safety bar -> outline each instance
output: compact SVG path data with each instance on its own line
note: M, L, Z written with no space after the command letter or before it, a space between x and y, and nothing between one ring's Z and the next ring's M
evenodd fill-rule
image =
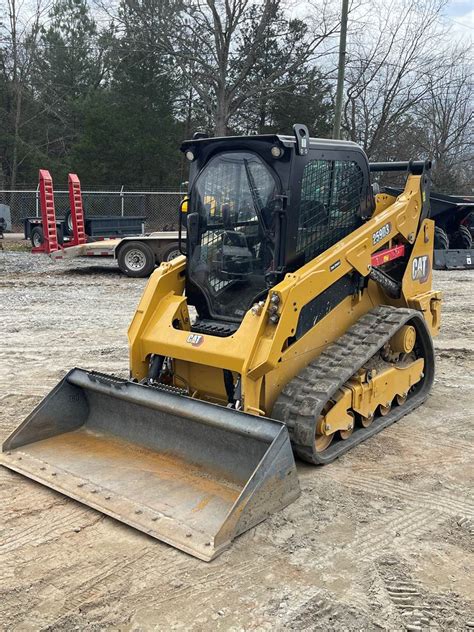
M419 175L425 171L431 169L432 161L428 160L422 161L415 161L411 160L409 161L383 162L373 162L369 163L370 172L400 172L407 171L412 174Z

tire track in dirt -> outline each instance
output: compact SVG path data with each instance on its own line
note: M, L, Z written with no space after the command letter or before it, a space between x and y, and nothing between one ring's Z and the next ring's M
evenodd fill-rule
M366 475L390 476L419 473L423 473L431 468L436 470L441 466L461 465L470 462L469 456L465 454L454 457L442 457L434 461L433 456L408 459L404 459L403 462L398 461L380 463L376 465L369 463L352 463L349 465L344 465L341 469L349 473L349 477L354 472Z
M104 567L77 585L70 588L70 592L66 598L67 606L61 609L59 615L53 620L43 624L40 630L46 630L54 626L61 626L61 622L73 614L86 605L94 605L105 599L110 599L110 590L105 581L122 573L128 568L132 567L145 557L150 549L150 544L143 547L131 558L122 558L106 562Z
M468 445L464 439L454 437L448 433L451 431L447 429L439 431L434 435L430 435L429 433L424 431L405 428L402 429L397 427L397 437L405 439L409 441L415 441L421 445L428 445L434 447L442 447L444 450L450 448L456 451L459 451L460 455L467 456L472 452L472 448ZM457 417L453 415L450 418L450 422L457 431L459 425L467 421L470 425L469 427L474 430L474 425L472 420L467 420L465 415Z
M46 493L42 497L45 501L40 505L38 505L38 498L32 498L30 505L22 502L21 506L17 507L12 511L5 507L2 518L4 526L9 525L13 528L13 524L20 519L26 520L46 511L54 510L58 507L66 505L69 501L64 496L50 495ZM11 485L0 490L0 503L7 501L13 494L22 493L22 488L18 485Z
M240 590L242 586L242 579L247 580L245 584L250 591L253 585L253 579L256 571L263 571L265 566L251 560L236 564L231 568L226 564L206 572L198 579L192 582L175 582L174 578L189 569L189 558L185 556L176 556L175 551L165 551L165 557L161 556L158 567L153 549L154 545L146 544L133 559L121 560L108 565L105 569L95 574L76 586L71 587L71 595L66 598L68 606L60 611L60 615L42 626L41 630L62 629L65 622L73 615L88 608L95 609L103 603L109 603L112 595L119 599L124 609L131 613L144 608L158 609L168 603L178 599L180 603L193 601L195 617L199 614L199 608L204 613L209 614L206 604L221 588L232 590L237 575ZM124 571L128 568L133 568L135 582L142 580L147 588L132 592L127 591L127 587L122 585ZM118 578L116 587L106 581L115 576ZM203 568L199 563L195 568ZM138 561L143 563L137 568Z
M422 632L428 630L468 630L472 624L470 620L469 605L462 602L454 594L440 593L434 594L420 581L413 578L410 572L405 571L397 564L387 567L382 563L376 565L376 572L381 579L387 595L400 614L404 625L404 629L410 632ZM451 609L452 613L446 622L446 614Z
M57 518L57 510L48 515L48 519L36 520L34 525L18 532L13 532L12 536L5 538L4 543L0 547L0 554L10 553L21 547L29 545L36 546L46 543L57 538L67 532L73 530L73 525L78 524L79 521L83 522L83 519L86 514L85 511L74 509ZM54 520L51 519L54 513Z
M340 472L333 470L331 477L339 483L347 487L377 495L389 497L412 505L416 508L422 504L427 508L435 512L455 516L460 514L474 518L474 501L466 497L466 499L444 496L437 492L432 492L421 490L417 490L392 480L383 480L379 478L364 476L359 476L354 472L352 477L347 478Z
M458 526L459 526L471 536L474 536L474 520L471 519L465 516L462 516L458 518L457 522Z
M17 549L27 545L36 546L50 541L75 528L79 524L83 526L84 522L91 523L99 521L102 517L92 510L75 503L68 502L63 505L59 504L54 507L54 511L49 511L50 506L45 506L43 510L28 512L33 522L30 526L23 526L18 530L14 528L11 533L4 536L0 549L1 554L11 553Z
M216 591L227 587L232 588L235 583L235 579L238 575L240 591L244 580L248 580L249 587L256 580L258 575L268 572L260 557L256 559L233 563L231 567L227 564L220 564L219 568L212 568L195 579L192 584L185 584L177 589L169 586L169 579L164 572L151 573L151 577L157 581L153 583L153 588L128 595L127 598L134 603L150 604L154 607L159 607L172 600L179 599L192 599L201 603L202 598L207 594L214 595ZM174 576L176 560L172 560L170 566Z
M28 394L17 392L9 392L4 394L0 399L0 401L6 402L8 405L8 399L12 398L21 399L22 403L30 401L37 401L38 397L34 392L33 395L30 388ZM43 391L44 393L44 388Z
M418 546L418 538L446 520L446 517L434 517L431 509L421 508L409 513L397 511L385 514L383 520L364 525L351 543L344 550L349 550L360 560L369 561L374 560L394 547L398 548L402 543L406 550Z
M5 484L5 489L4 491L10 495L11 491L12 483L16 482L15 481L15 478L11 470L8 469L1 466L0 467L0 484ZM7 484L10 489L6 488Z
M382 574L382 580L389 598L400 613L406 630L412 632L422 632L423 628L431 629L433 622L433 607L422 596L419 582L401 580L396 575L386 579Z
M241 561L234 561L234 556L230 555L228 559L220 562L219 569L199 566L192 575L192 581L185 579L177 584L162 574L158 576L155 569L144 569L146 576L153 588L125 596L125 602L133 603L136 612L141 608L163 610L169 613L171 603L186 603L192 601L194 618L206 620L214 610L214 614L203 629L214 629L212 621L219 618L215 613L223 605L221 596L236 593L250 597L253 607L239 605L239 610L243 616L251 616L252 625L245 628L227 623L223 628L232 630L253 629L263 630L274 629L276 624L291 623L298 612L319 595L319 601L329 605L328 609L322 607L321 611L333 613L330 595L309 581L302 581L299 569L293 571L285 555L277 560L272 553L269 557L265 554ZM269 590L267 576L271 572L273 589ZM183 629L193 628L189 621L183 620ZM298 590L291 590L290 585L298 581ZM285 609L278 610L279 605L285 605ZM242 543L243 550L249 546ZM173 564L174 577L177 576ZM287 598L291 591L291 599ZM234 546L239 546L237 541Z
M365 610L361 608L362 604L353 605L336 601L327 590L315 590L313 588L295 596L291 595L291 609L281 621L281 626L272 624L268 629L281 629L299 632L305 631L322 630L370 630L381 629L381 627L372 615Z

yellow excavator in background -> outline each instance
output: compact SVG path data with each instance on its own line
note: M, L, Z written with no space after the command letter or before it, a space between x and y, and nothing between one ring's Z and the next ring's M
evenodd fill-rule
M2 464L202 559L211 560L229 545L232 539L296 499L300 492L293 454L316 465L328 463L397 420L425 401L435 376L432 337L439 331L441 295L431 288L434 228L429 216L429 162L370 164L360 146L350 142L310 138L305 125L294 125L294 134L212 138L198 133L181 147L190 164L189 192L180 209L183 256L162 264L151 276L129 329L130 380L74 368L3 444ZM373 193L369 171L406 170L406 186L398 197Z

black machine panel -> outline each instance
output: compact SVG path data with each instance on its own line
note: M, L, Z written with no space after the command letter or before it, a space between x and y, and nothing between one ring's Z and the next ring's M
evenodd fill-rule
M361 289L360 283L362 279L357 273L352 273L344 276L329 287L305 305L301 310L295 335L294 341L298 340L314 326L343 300L348 296L353 295Z

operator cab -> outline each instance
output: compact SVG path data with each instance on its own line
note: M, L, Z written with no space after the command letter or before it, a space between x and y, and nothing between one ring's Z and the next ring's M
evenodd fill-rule
M301 267L358 227L374 210L374 201L369 178L369 163L360 146L350 142L310 138L305 126L295 125L295 136L265 135L237 137L207 138L200 134L182 144L181 149L191 163L187 212L181 214L186 220L187 283L186 292L190 304L195 305L202 323L221 324L222 336L235 331L245 314L254 303L264 299L269 289L283 278L285 274Z

